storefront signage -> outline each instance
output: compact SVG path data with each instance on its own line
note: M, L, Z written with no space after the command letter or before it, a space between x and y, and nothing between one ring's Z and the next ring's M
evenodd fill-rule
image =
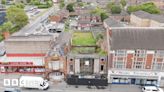
M33 65L33 62L0 62L0 66L29 66Z

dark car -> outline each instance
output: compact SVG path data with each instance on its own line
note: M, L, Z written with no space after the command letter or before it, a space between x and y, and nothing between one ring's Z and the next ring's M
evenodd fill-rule
M7 88L3 91L6 92L22 92L18 89L14 88Z

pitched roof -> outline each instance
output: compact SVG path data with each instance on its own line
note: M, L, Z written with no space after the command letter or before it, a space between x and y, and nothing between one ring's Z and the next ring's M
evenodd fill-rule
M120 49L140 49L157 50L164 50L164 28L114 28L116 29L112 29L111 45L111 49L115 50Z
M133 13L132 14L141 18L150 19L157 21L161 23L164 23L164 16L163 15L153 14L148 13L144 11L137 11Z
M122 27L125 26L118 21L112 18L108 18L103 21L110 27Z

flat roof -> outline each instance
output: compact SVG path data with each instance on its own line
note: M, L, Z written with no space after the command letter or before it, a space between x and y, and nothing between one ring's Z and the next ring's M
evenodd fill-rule
M53 36L51 35L31 35L23 36L17 35L19 36L12 36L5 40L6 41L49 41L53 39Z

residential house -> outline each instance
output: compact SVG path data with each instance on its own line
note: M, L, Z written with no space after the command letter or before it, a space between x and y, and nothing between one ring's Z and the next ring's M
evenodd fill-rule
M45 57L48 52L52 49L53 45L53 36L49 35L30 35L26 36L12 36L7 39L4 41L5 45L6 54L2 59L1 57L0 63L1 73L44 73L45 71Z
M118 84L122 84L120 83L126 84L130 84L149 85L153 85L164 86L164 46L163 48L164 41L163 43L164 35L164 28L158 28L136 27L130 28L121 27L117 28L112 28L109 30L107 30L108 50L108 58L109 66L108 77L109 83Z
M104 28L107 30L109 30L114 27L124 27L124 24L117 20L113 18L109 17L110 18L105 19L103 23Z
M164 16L163 15L151 14L148 13L143 11L137 11L133 13L132 13L130 17L130 23L135 26L142 27L163 27L164 25L164 17L163 19Z
M49 17L49 20L52 22L56 22L57 23L66 21L64 20L69 17L69 12L68 11L63 9L63 10L60 11L56 14Z
M101 17L97 15L93 14L83 14L79 16L78 23L78 30L91 30L95 25L95 27L103 25L102 24Z
M75 7L74 11L75 10L74 12L70 12L70 16L78 16L84 14L89 13L96 8L93 6L87 5L89 6L85 6L83 7L79 6Z
M111 14L110 17L121 22L130 22L130 14L129 14L125 11L123 11L119 14Z

